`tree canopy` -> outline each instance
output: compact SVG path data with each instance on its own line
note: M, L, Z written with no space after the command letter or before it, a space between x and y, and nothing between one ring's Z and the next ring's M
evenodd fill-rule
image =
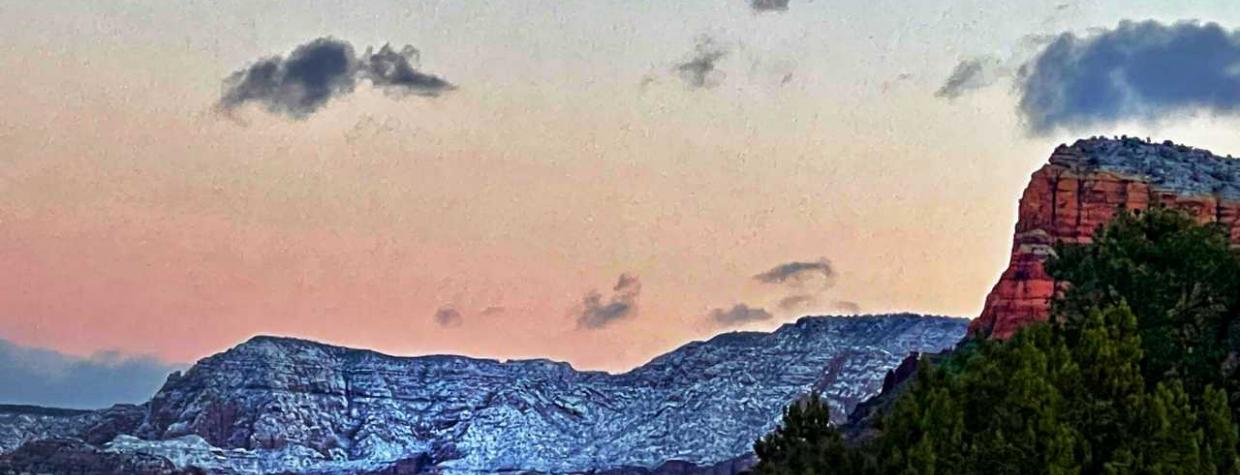
M1199 224L1174 210L1152 209L1138 215L1123 213L1098 232L1091 244L1060 246L1047 267L1053 277L1068 284L1052 307L1052 322L1030 325L1006 341L970 341L935 365L923 360L916 377L879 422L877 436L863 441L848 441L827 420L816 397L794 405L785 412L782 426L755 444L759 473L927 474L1240 474L1236 420L1237 308L1240 298L1240 262L1220 227Z

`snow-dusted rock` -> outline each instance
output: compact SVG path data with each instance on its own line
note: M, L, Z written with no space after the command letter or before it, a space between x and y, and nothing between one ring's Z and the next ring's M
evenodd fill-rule
M770 333L736 332L685 345L622 375L574 370L569 364L542 360L501 361L454 356L399 357L287 338L256 337L228 351L203 359L183 374L173 375L147 405L145 418L130 431L101 446L105 454L134 454L168 460L178 467L242 473L305 472L376 472L396 465L449 473L519 471L562 473L628 468L654 469L676 460L700 466L724 463L748 454L755 439L774 427L784 406L811 390L821 390L840 419L860 401L879 391L885 374L911 352L936 352L953 346L965 332L966 319L894 315L854 317L806 317Z

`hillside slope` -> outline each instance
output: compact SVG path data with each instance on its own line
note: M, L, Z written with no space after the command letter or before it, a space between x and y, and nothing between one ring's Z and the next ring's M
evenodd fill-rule
M673 460L699 466L726 463L750 452L753 441L774 426L783 407L813 388L824 392L837 418L880 389L884 376L910 352L934 352L953 346L965 332L966 319L904 315L855 317L806 317L770 333L730 333L685 345L625 374L577 371L567 364L543 360L500 361L453 356L400 357L288 338L256 337L228 351L203 359L183 374L174 374L144 408L145 414L107 442L95 440L105 453L163 457L177 467L242 472L380 471L402 463L406 469L458 472L530 471L552 473L596 471L621 468L652 469Z

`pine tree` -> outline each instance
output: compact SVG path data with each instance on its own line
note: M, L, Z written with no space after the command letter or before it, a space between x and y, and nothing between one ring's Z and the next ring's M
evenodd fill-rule
M780 427L755 443L754 451L761 461L754 471L760 474L808 474L853 473L854 465L852 456L844 445L842 436L831 426L829 406L815 393L811 393L806 399L788 406L785 410Z
M1073 422L1084 439L1088 451L1082 461L1086 471L1098 470L1121 452L1133 452L1131 435L1143 408L1141 404L1145 397L1145 383L1140 371L1142 352L1141 341L1137 333L1135 317L1123 302L1118 306L1102 310L1089 310L1084 320L1071 332L1061 332L1075 362L1081 372L1080 387L1073 387L1067 418Z
M1100 229L1090 244L1059 246L1045 268L1056 280L1069 282L1068 292L1054 303L1053 317L1066 323L1069 331L1086 316L1089 309L1127 302L1136 316L1145 356L1141 365L1148 384L1170 377L1180 378L1190 395L1199 397L1210 383L1236 393L1240 386L1235 378L1221 378L1220 368L1230 353L1240 356L1240 261L1231 247L1226 231L1216 224L1201 225L1185 212L1155 206L1138 215L1125 211L1120 213L1106 226Z
M1054 304L1055 323L1032 324L1006 341L970 341L933 366L923 359L913 380L894 402L876 427L878 435L866 441L847 443L828 423L828 412L817 398L788 408L780 428L757 443L758 473L820 474L1209 474L1240 475L1236 407L1240 400L1235 361L1240 361L1240 262L1217 227L1201 226L1177 212L1156 209L1140 216L1123 214L1097 235L1092 244L1065 248L1050 268L1055 276L1070 282L1068 293Z
M1240 459L1237 454L1238 446L1240 440L1235 423L1230 416L1227 394L1223 390L1210 386L1205 390L1201 419L1204 435L1205 445L1204 450L1205 464L1209 465L1210 473L1224 475L1240 475Z
M1203 436L1201 430L1197 428L1197 414L1181 384L1178 380L1157 384L1153 395L1146 400L1147 408L1142 421L1144 426L1140 432L1142 463L1147 472L1161 474L1196 474L1203 473L1201 448Z

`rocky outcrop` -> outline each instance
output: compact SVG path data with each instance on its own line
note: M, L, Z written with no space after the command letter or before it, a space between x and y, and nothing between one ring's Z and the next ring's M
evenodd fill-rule
M840 419L858 402L878 391L888 370L896 367L908 352L934 352L953 346L964 334L966 319L903 315L803 318L770 333L734 332L687 344L625 374L579 371L564 363L542 360L501 361L454 356L400 357L288 338L257 337L223 353L203 359L182 374L174 374L144 407L139 422L119 414L81 422L82 431L57 434L72 437L98 436L88 445L109 463L122 456L169 461L176 470L203 470L214 473L384 473L455 472L624 473L734 473L748 466L752 442L775 426L785 405L812 390L819 390ZM111 428L131 428L105 442L100 440Z
M94 411L88 410L77 410L15 405L0 405L0 453L8 452L29 441L62 437L70 437L79 438L90 444L101 444L111 440L120 434L133 433L145 417L146 411L144 407L126 404L119 404L107 409Z
M1088 243L1098 228L1109 221L1120 209L1133 211L1155 206L1165 206L1185 210L1202 222L1218 222L1229 231L1233 242L1240 242L1240 160L1218 157L1207 151L1169 143L1153 143L1133 138L1112 139L1093 138L1058 147L1044 166L1034 173L1020 200L1018 217L1009 264L986 299L982 314L970 324L971 336L1006 338L1028 323L1048 319L1051 300L1062 284L1048 275L1043 266L1056 243Z
M120 453L103 450L78 439L53 438L26 443L16 450L0 455L0 474L70 474L93 475L171 475L202 473L196 469L177 469L171 461L160 457L137 453Z
M16 405L0 405L0 453L10 452L28 441L76 435L85 428L96 423L101 418L94 411L58 409Z

